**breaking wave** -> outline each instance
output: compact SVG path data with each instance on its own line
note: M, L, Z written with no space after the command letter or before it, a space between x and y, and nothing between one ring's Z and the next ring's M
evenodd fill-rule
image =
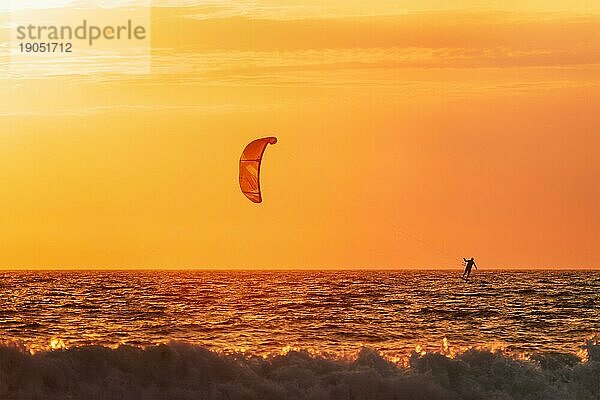
M439 399L492 399L597 400L600 396L600 343L590 340L584 348L584 361L572 354L554 353L540 353L525 360L512 357L503 352L472 349L450 357L437 353L412 353L405 367L387 360L374 350L362 349L353 359L334 359L298 351L266 358L244 354L223 354L198 346L180 343L172 343L143 348L122 345L115 349L99 346L89 346L34 353L22 346L7 344L0 346L0 399L81 400L112 399L178 400L195 399L248 399L274 400L297 399L315 400L336 399L344 400Z

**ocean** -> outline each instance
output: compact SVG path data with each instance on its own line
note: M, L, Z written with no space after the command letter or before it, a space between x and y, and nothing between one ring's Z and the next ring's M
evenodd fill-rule
M0 399L389 399L600 399L600 271L475 271L470 283L460 280L461 271L404 271L5 271L0 274Z

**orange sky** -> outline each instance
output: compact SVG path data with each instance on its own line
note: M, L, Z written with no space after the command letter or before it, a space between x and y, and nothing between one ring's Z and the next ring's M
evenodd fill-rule
M1 73L0 88L0 266L7 268L459 268L462 256L475 256L482 267L600 268L600 42L600 8L589 1L454 2L380 0L375 2L239 0L225 3L214 1L156 1L152 14L152 74L125 75L99 69L88 75L36 75L23 72ZM280 142L268 148L263 169L263 204L253 205L238 191L236 163L245 144L255 137L276 135ZM6 9L0 20L1 50L10 48ZM0 70L8 71L8 58L2 54Z

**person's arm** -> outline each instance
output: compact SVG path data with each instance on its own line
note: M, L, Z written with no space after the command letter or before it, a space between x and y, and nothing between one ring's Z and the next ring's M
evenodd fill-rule
M473 265L477 271L477 269L478 269L476 264L474 262Z
M467 259L465 258L462 259L464 260L462 261L467 262Z

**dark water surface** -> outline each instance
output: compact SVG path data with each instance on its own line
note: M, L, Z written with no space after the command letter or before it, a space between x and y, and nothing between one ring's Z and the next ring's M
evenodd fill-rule
M501 347L510 350L525 352L551 351L577 353L585 338L600 331L600 271L488 271L476 273L472 283L461 282L459 271L384 271L282 272L119 271L37 272L0 272L0 338L6 341L20 341L32 348L47 348L53 338L53 346L75 346L95 344L114 346L120 344L149 345L171 341L185 341L211 349L230 351L248 351L254 354L275 354L287 348L302 348L325 353L341 354L367 346L390 356L407 354L418 345L427 350L439 349L445 337L450 348L460 350L468 346Z

